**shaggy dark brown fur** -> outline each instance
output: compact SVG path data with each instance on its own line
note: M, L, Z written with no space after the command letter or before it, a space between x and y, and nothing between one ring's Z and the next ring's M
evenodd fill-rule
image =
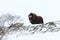
M43 19L41 16L37 16L36 14L32 13L31 12L28 16L31 23L34 24L44 24Z

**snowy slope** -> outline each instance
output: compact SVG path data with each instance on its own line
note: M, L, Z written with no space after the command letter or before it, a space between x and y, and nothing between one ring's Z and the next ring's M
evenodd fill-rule
M60 27L59 27L60 25L59 25L60 23L59 23L60 21L48 22L48 23L44 24L44 26L41 24L28 25L28 26L24 25L24 23L22 22L21 18L16 16L10 15L10 14L6 14L6 15L4 15L4 16L0 17L1 20L0 21L2 21L2 22L0 22L2 25L0 25L0 40L40 40L41 39L41 40L54 40L55 39L55 40L58 39L59 40L59 38L60 37L59 34L60 34ZM55 24L58 24L58 25L56 25L56 27L55 27ZM59 37L58 37L59 36Z

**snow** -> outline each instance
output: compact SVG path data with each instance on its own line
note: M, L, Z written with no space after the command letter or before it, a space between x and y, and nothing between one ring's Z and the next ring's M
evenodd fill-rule
M58 34L60 33L60 28L59 27L56 27L53 25L48 26L48 25L44 25L44 27L42 27L42 24L34 24L34 25L29 25L27 26L20 22L18 22L20 19L19 19L14 22L13 22L13 24L10 25L9 27L6 27L5 26L1 28L1 30L0 31L2 31L0 35L1 37L0 38L1 38L1 40L28 40L29 39L29 40L40 40L41 39L41 40L50 40L50 39L53 40L54 38L59 38L59 37L56 37L59 36L57 35ZM15 20L14 18L13 20ZM57 36L54 35L57 35ZM2 33L2 32L4 32ZM11 16L10 16L11 17ZM12 18L11 19L12 19ZM17 18L16 18L17 19ZM5 20L5 19L4 20ZM10 21L10 20L9 20ZM6 25L7 25L7 24ZM42 30L41 30L42 29Z
M17 36L17 34L16 33L7 36L7 37L5 37L5 39L2 40L28 40L29 39L29 40L40 40L41 39L41 40L57 40L58 39L58 40L60 39L60 35L57 34L60 34L60 32L53 32L52 34L51 32L47 32L47 33L35 33L35 34L30 34L30 35L27 35L24 33L26 35L20 34ZM18 32L19 33L19 32Z
M49 23L42 25L44 24L39 24L27 25L29 26L24 25L23 19L22 21L21 18L10 14L7 15L6 13L5 15L1 17L0 16L1 20L0 21L1 21L3 22L0 22L0 23L3 25L0 25L1 26L0 29L0 40L29 40L27 39L32 40L39 40L39 37L42 37L43 34L44 36L43 35L44 39L46 34L47 37L50 36L52 34L54 34L57 32L59 33L60 29L60 27L59 27L56 25L56 28L55 25L56 24L60 24L59 23L60 21L48 22ZM1 19L4 18L3 19L3 20ZM48 33L48 36L47 35ZM47 38L47 39L48 39L49 38ZM46 40L46 39L45 38L45 40ZM51 33L51 34L50 34L50 33Z
M41 24L27 25L29 26L24 25L24 23L22 19L20 18L22 17L17 16L19 17L9 14L8 16L7 14L5 15L1 17L0 16L1 20L0 21L1 21L3 22L0 22L2 25L0 25L1 26L0 29L0 40L29 40L27 39L32 40L41 40L39 39L44 40L50 40L51 38L51 40L55 38L60 38L54 35L56 35L60 33L60 29L59 25L56 25L56 28L55 25L56 24L60 24L59 22L60 22L60 21L47 22L49 23L43 25ZM3 17L3 20L2 19ZM49 39L49 37L50 37L50 38Z

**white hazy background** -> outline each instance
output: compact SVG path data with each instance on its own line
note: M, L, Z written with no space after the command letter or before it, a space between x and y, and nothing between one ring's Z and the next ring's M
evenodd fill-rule
M28 16L30 12L36 13L38 15L42 16L44 20L44 23L51 21L55 21L60 20L60 0L0 0L0 16L4 14L5 14L9 13L13 15L21 16L21 17L24 21L25 26L26 25L30 25L30 23L28 19ZM14 40L56 40L60 40L60 32L56 32L58 33L49 33L41 34L37 34L26 37L22 37L19 39L15 39L14 37ZM12 38L9 40L13 40Z

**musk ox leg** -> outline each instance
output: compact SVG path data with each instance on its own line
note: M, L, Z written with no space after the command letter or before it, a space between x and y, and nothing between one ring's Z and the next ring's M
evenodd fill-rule
M41 29L38 31L41 31L43 29L44 25L45 24L42 24Z

